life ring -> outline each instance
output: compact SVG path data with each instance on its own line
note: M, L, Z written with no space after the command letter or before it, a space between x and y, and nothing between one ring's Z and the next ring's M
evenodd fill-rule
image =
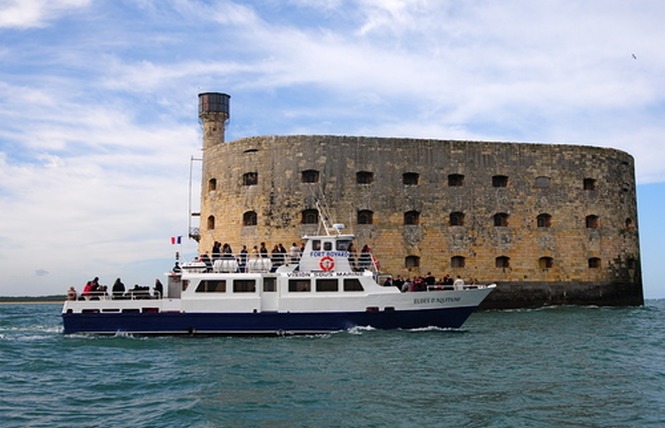
M335 266L334 259L330 256L325 256L320 259L319 266L322 270L327 272L333 270Z

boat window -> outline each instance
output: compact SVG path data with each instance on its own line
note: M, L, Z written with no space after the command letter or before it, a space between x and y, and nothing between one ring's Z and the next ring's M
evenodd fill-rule
M276 292L276 279L274 278L264 278L263 281L263 291L266 292Z
M345 279L344 280L344 291L364 291L364 290L361 283L360 283L359 279L355 278L347 278Z
M226 292L226 280L202 280L197 287L196 290L197 293L202 293L211 292L222 293Z
M324 248L323 246L324 251L332 251L333 247L332 242L328 241L324 241Z
M312 243L312 249L313 251L317 251L321 249L321 241L319 240L313 240Z
M308 292L311 290L310 281L309 279L290 279L289 282L289 292Z
M254 293L256 290L256 282L253 278L249 280L233 280L233 293Z
M338 292L338 279L316 279L316 292Z
M182 291L186 291L188 286L189 286L190 282L190 280L183 280L182 283Z
M336 243L336 250L341 251L348 251L350 246L351 242L350 240L338 240Z

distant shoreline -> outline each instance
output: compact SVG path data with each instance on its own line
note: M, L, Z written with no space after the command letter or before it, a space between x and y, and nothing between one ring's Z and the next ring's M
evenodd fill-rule
M0 305L22 304L60 304L64 303L64 299L61 301L51 301L37 300L33 301L25 300L20 300L14 301L4 300L0 301Z

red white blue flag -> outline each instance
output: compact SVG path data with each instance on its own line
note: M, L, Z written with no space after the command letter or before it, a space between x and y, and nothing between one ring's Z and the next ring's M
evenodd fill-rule
M171 244L181 244L181 236L176 236L178 237L171 237Z

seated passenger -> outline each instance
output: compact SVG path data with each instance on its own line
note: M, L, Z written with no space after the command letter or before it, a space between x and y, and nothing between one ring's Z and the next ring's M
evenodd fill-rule
M464 288L464 280L458 275L454 282L453 281L453 286L455 290L460 290Z
M74 286L70 287L67 293L67 300L77 300L77 293L74 287L72 287Z

